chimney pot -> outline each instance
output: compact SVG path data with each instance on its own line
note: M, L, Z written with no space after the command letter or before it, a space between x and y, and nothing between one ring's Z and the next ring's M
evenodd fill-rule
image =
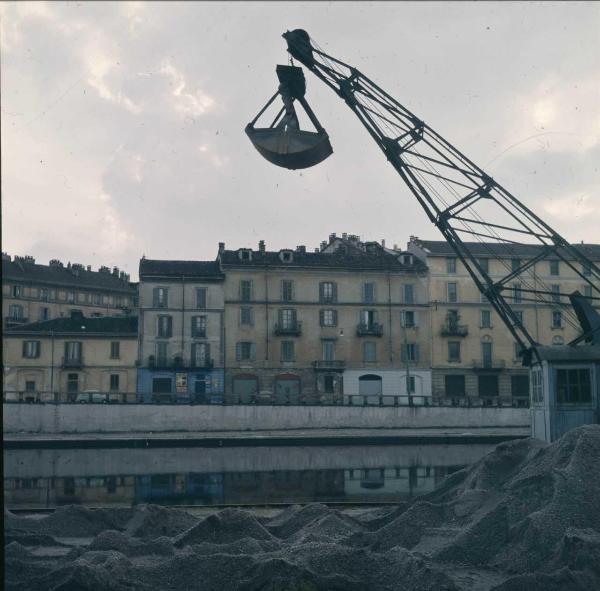
M386 244L385 242L385 239L381 239L381 244L384 249Z
M260 240L258 245L259 247L259 252L261 253L265 253L266 248L264 240Z

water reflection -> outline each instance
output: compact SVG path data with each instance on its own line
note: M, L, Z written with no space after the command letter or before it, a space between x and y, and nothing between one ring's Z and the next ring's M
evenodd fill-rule
M125 506L145 502L172 505L250 504L321 501L403 501L433 490L447 475L480 458L494 446L483 445L384 446L267 448L138 450L9 450L4 453L5 467L4 491L6 507L11 508L48 508L71 503L93 506Z

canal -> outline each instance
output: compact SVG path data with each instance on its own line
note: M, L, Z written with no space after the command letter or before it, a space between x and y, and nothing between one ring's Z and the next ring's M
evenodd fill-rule
M215 448L198 447L134 449L9 449L4 451L4 487L5 507L9 509L48 509L67 504L80 504L92 507L131 506L140 503L205 506L218 505L251 505L316 502L369 503L406 501L432 490L448 475L480 459L493 448L493 444L454 444L417 445L291 446Z

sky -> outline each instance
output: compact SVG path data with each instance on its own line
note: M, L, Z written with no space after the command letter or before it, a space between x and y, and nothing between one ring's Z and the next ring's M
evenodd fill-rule
M219 241L228 248L253 247L263 238L269 250L305 245L312 250L332 232L346 232L404 247L411 235L433 240L442 238L354 115L332 91L307 72L307 99L331 138L334 154L317 167L294 172L271 165L254 150L243 129L277 89L275 65L289 63L282 32L303 27L327 53L357 67L490 174L571 242L600 242L600 2L168 2L4 2L0 5L2 196L2 250L13 255L30 255L43 264L54 258L84 265L120 267L136 280L139 258L215 260Z

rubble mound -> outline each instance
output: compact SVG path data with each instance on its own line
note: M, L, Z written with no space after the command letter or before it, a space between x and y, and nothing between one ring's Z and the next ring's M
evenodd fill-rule
M551 445L528 439L501 444L478 462L449 476L436 490L407 504L356 512L342 512L321 504L289 507L275 517L258 519L250 512L228 508L199 519L183 511L145 504L123 513L67 507L41 519L29 519L5 513L5 587L11 591L40 590L129 591L197 589L201 591L424 591L433 589L445 591L592 591L600 588L600 426L585 426L571 431ZM65 555L64 547L54 555L51 547L55 537L93 537L90 546L78 545Z

